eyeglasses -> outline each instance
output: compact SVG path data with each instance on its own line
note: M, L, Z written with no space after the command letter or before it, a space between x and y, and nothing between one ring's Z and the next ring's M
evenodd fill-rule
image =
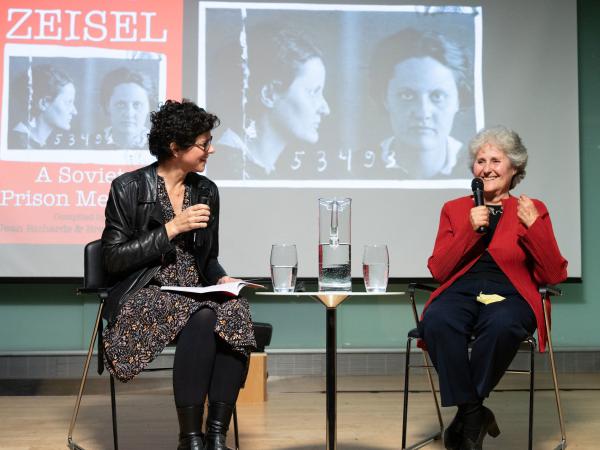
M190 146L195 147L196 147L202 150L203 151L208 151L208 150L212 144L212 139L213 141L212 135L207 141L201 144L197 143L195 143Z

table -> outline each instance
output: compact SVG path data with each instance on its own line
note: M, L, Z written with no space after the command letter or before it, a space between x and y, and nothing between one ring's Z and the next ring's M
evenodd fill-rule
M361 296L400 296L405 294L405 292L380 292L376 293L366 292L336 291L296 292L259 292L254 293L260 296L285 296L310 297L318 301L324 305L326 309L326 450L336 450L337 446L336 422L337 406L336 365L337 352L336 335L336 308L345 300L350 297Z

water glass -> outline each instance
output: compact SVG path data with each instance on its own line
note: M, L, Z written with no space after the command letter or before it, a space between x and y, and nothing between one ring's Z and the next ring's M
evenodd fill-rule
M389 266L389 256L387 246L383 244L377 244L373 245L365 245L363 257L363 274L365 286L367 292L385 292L388 284Z
M297 272L297 253L295 244L273 244L272 246L270 258L271 276L274 292L293 292L295 288Z

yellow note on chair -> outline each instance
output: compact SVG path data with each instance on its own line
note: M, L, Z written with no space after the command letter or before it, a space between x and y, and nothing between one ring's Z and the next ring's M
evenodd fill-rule
M477 297L477 301L478 301L486 305L497 302L505 300L505 299L506 298L496 294L486 294L480 293Z

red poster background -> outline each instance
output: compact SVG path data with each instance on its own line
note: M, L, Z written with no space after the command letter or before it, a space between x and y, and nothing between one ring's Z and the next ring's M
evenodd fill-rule
M180 98L182 71L182 36L183 4L181 0L170 1L154 0L101 0L89 1L73 0L51 1L3 0L0 9L0 45L3 53L0 59L0 74L4 74L5 44L28 44L76 47L77 46L161 53L167 56L166 98ZM99 237L104 224L104 207L111 180L120 173L131 170L134 166L102 164L48 163L0 161L0 244L18 243L29 244L81 244ZM85 16L92 11L104 11L107 36L101 43L74 39L64 40L68 36L84 36ZM127 27L119 29L122 37L132 38L134 28L137 35L137 42L111 42L110 38L116 36L114 11L135 13L137 24L129 23L129 34ZM62 39L33 39L40 34L40 14L37 10L54 11L43 16L47 20L52 20L52 25L45 24L43 32L47 36L57 36L61 27ZM87 29L94 38L100 35L98 29ZM143 37L161 41L164 36L164 42L143 42ZM31 39L11 38L9 34L15 36L31 35ZM94 12L93 22L97 23L101 16ZM26 16L30 16L17 27L17 22ZM143 12L156 14L151 16L139 14ZM77 14L64 12L77 10ZM9 22L11 7L13 16ZM0 111L3 116L9 111ZM150 29L146 28L150 19Z

